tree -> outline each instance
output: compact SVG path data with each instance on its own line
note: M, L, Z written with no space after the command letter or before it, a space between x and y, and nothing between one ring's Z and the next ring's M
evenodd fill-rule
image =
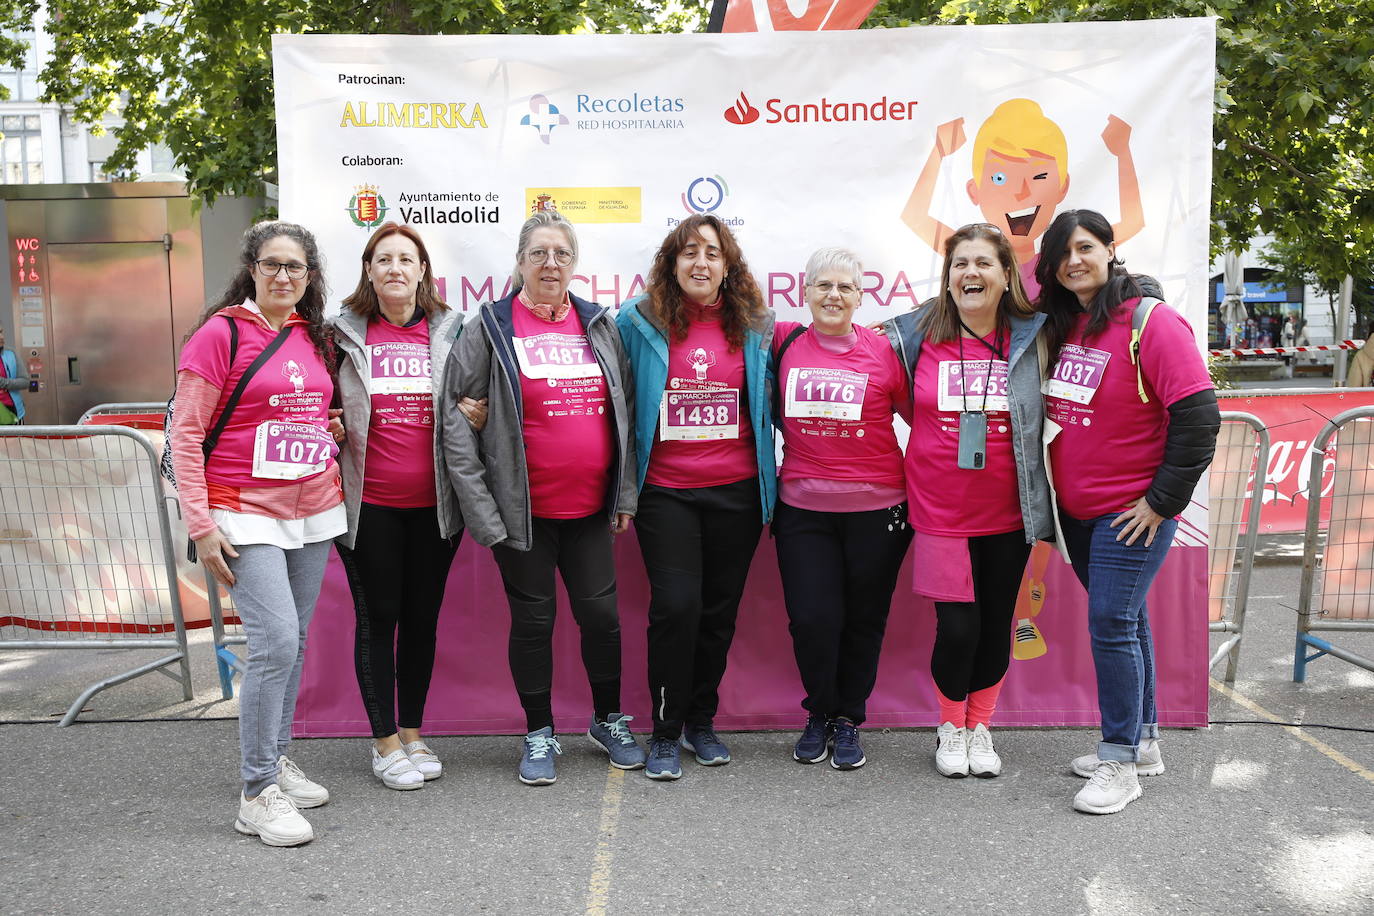
M1366 0L1348 4L1323 0L951 0L881 0L864 26L1085 21L1201 16L1218 16L1212 200L1212 255L1226 249L1242 250L1258 235L1269 234L1301 253L1301 261L1318 277L1370 276L1361 272L1374 256L1374 91L1374 4Z
M64 0L48 24L57 50L42 72L43 100L73 106L75 120L97 126L111 112L124 121L115 130L118 142L105 170L132 173L139 153L154 143L166 143L187 175L189 190L200 201L211 204L219 194L258 195L276 176L276 133L271 61L272 33L449 34L607 32L642 32L655 27L659 4L649 0L574 0L553 4L530 0L195 0ZM671 28L699 16L705 0L688 0L663 20ZM20 17L20 7L31 9L36 0L10 0L0 5L0 16Z
M38 7L38 0L11 0L11 2L0 5L0 65L7 69L16 70L24 69L25 57L29 45L27 41L13 36L30 30ZM0 100L7 99L11 96L8 88L0 84Z
M1319 290L1327 297L1333 329L1338 326L1336 315L1345 272L1337 274L1323 273L1319 265L1342 262L1349 253L1323 250L1338 245L1344 247L1340 240L1316 238L1299 241L1275 240L1260 255L1260 260L1275 272L1270 275L1270 282L1285 285L1305 284ZM1349 273L1355 279L1352 288L1352 308L1355 318L1347 336L1361 338L1374 320L1374 257L1367 257L1363 264L1352 264Z

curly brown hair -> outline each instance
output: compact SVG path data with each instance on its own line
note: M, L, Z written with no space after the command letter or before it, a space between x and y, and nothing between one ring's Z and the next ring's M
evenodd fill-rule
M687 245L700 240L702 227L711 227L717 235L725 262L725 276L721 285L722 305L720 323L732 352L743 347L747 330L767 314L762 295L745 260L741 249L727 225L712 214L695 214L683 220L667 235L654 257L646 290L651 315L665 327L672 341L680 342L686 339L689 323L684 294L675 277L677 258Z

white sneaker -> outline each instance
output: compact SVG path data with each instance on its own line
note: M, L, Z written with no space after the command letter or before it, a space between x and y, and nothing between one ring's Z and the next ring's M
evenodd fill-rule
M1142 788L1137 777L1136 764L1105 760L1100 762L1088 782L1076 795L1072 806L1077 811L1094 814L1110 814L1119 812L1142 794Z
M442 777L443 769L441 761L426 744L422 739L412 742L403 744L403 748L409 760L422 775L423 781L429 781Z
M235 830L243 834L258 836L265 845L281 847L296 846L313 840L313 828L277 785L269 785L260 795L251 801L242 796L238 815L234 825Z
M1003 763L994 748L990 732L984 724L979 723L968 736L968 771L971 775L982 778L991 778L1000 775Z
M320 807L329 801L329 793L324 787L308 778L290 759L283 755L279 759L278 764L279 768L278 785L284 795L299 809Z
M941 775L952 778L962 778L968 775L970 769L966 728L957 728L947 721L937 727L937 749L935 757L936 769Z
M398 790L412 790L422 788L424 781L423 775L411 762L403 749L396 750L383 757L373 746L372 751L372 771L387 787Z
M1154 776L1163 774L1165 770L1158 739L1146 739L1139 747L1139 759L1137 763L1137 776ZM1071 763L1071 768L1076 775L1085 778L1090 778L1100 761L1095 753L1076 757Z

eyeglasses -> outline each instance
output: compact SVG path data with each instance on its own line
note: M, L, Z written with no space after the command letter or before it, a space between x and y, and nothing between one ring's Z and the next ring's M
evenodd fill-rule
M305 278L310 269L308 265L297 263L284 263L269 259L262 259L253 262L259 273L266 278L276 277L284 270L289 278L297 280Z
M536 248L528 250L525 254L526 260L535 265L542 265L547 263L550 257L558 267L567 267L573 262L574 254L570 249L564 248L551 249Z
M838 284L826 281L809 284L822 295L827 296L833 291L837 290L841 296L847 298L857 294L860 292L859 288L849 283L842 283Z

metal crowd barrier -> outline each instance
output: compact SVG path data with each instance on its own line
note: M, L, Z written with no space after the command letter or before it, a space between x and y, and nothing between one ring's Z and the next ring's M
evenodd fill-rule
M1215 456L1209 472L1209 631L1229 634L1210 659L1209 668L1215 668L1223 658L1227 659L1225 683L1235 683L1259 528L1269 450L1269 434L1259 417L1244 412L1224 411Z
M1374 631L1374 462L1374 407L1365 406L1344 411L1328 422L1313 442L1309 455L1309 509L1306 529L1296 637L1293 681L1304 682L1308 664L1326 654L1374 672L1374 661L1313 634L1320 632ZM1330 500L1328 530L1321 531L1320 517L1323 500ZM1334 458L1325 454L1335 439Z
M89 686L73 703L59 724L71 725L94 694L155 670L181 682L184 700L193 698L185 628L176 581L176 565L158 454L144 433L119 426L0 426L0 649L170 649L172 653Z
M221 686L222 698L227 700L233 698L233 678L236 673L241 676L246 673L245 662L229 647L235 645L247 645L247 638L240 624L226 622L219 596L220 587L207 569L204 574L209 601L215 659Z

